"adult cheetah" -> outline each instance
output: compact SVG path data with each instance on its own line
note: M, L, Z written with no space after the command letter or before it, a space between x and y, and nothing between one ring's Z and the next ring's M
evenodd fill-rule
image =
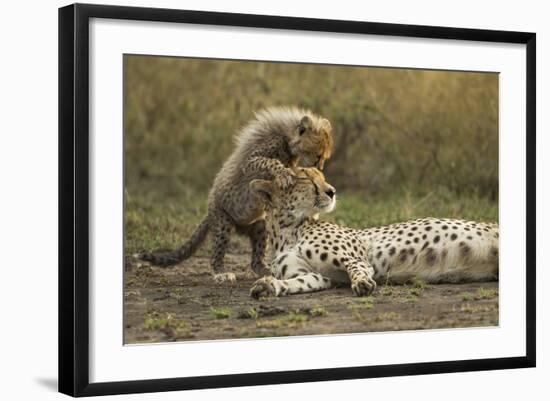
M451 283L471 281L489 281L498 279L499 251L499 233L497 224L450 219L427 218L367 229L354 229L340 226L330 222L318 220L318 214L332 212L336 203L335 189L326 182L322 173L313 169L299 169L298 179L290 190L283 191L272 181L254 180L250 187L272 205L266 217L266 225L271 246L270 264L272 275L257 280L251 290L251 295L256 298L263 296L278 296L324 290L336 284L349 283L354 294L360 296L371 295L379 282L403 283L416 278L429 283Z

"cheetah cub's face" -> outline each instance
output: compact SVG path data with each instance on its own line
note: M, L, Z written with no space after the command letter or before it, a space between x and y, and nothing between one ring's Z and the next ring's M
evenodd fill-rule
M250 184L251 190L272 208L277 210L281 214L293 221L299 221L311 217L316 217L321 213L328 213L332 211L336 204L336 189L326 182L323 174L317 168L295 168L296 179L295 184L289 189L285 191L281 190L277 185L275 180L271 181L265 180L253 180Z
M302 118L300 122L292 134L289 143L292 154L300 159L302 165L306 167L315 167L321 170L323 169L325 161L331 157L333 143L331 123L326 119L313 114L309 115L305 114Z

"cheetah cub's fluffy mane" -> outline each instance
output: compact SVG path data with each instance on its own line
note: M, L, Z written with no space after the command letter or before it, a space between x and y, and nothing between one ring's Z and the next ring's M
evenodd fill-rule
M284 137L293 156L297 156L301 153L306 153L307 149L318 148L317 160L311 160L309 155L302 155L302 162L303 166L313 165L322 170L324 166L324 162L330 158L333 147L332 128L329 120L318 115L309 110L295 107L276 106L263 109L254 113L254 118L239 131L235 137L236 150L234 154L240 154L243 160L252 152L261 147L265 142L273 139L273 137L280 136ZM320 135L301 137L300 131L296 134L296 128L302 124L311 131L320 133Z

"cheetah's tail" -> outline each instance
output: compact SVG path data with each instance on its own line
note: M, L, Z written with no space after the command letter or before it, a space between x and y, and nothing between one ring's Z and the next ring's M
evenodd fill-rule
M190 239L177 250L164 252L145 252L140 254L139 257L141 260L148 261L157 266L166 267L174 265L192 256L203 242L209 230L209 220L207 216L199 225L193 233Z

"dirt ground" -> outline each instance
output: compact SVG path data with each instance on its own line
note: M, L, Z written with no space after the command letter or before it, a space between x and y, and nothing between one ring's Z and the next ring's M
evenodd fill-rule
M372 296L364 298L353 297L350 288L338 288L322 292L256 300L249 297L249 289L256 278L249 268L249 256L245 254L228 254L225 259L228 270L237 274L236 284L217 285L213 283L208 258L194 257L173 268L154 267L131 260L127 261L125 267L124 316L125 344L178 341L243 338L404 330L464 327L497 326L499 321L498 298L498 282L428 286L423 283L416 283L405 286L379 286Z

